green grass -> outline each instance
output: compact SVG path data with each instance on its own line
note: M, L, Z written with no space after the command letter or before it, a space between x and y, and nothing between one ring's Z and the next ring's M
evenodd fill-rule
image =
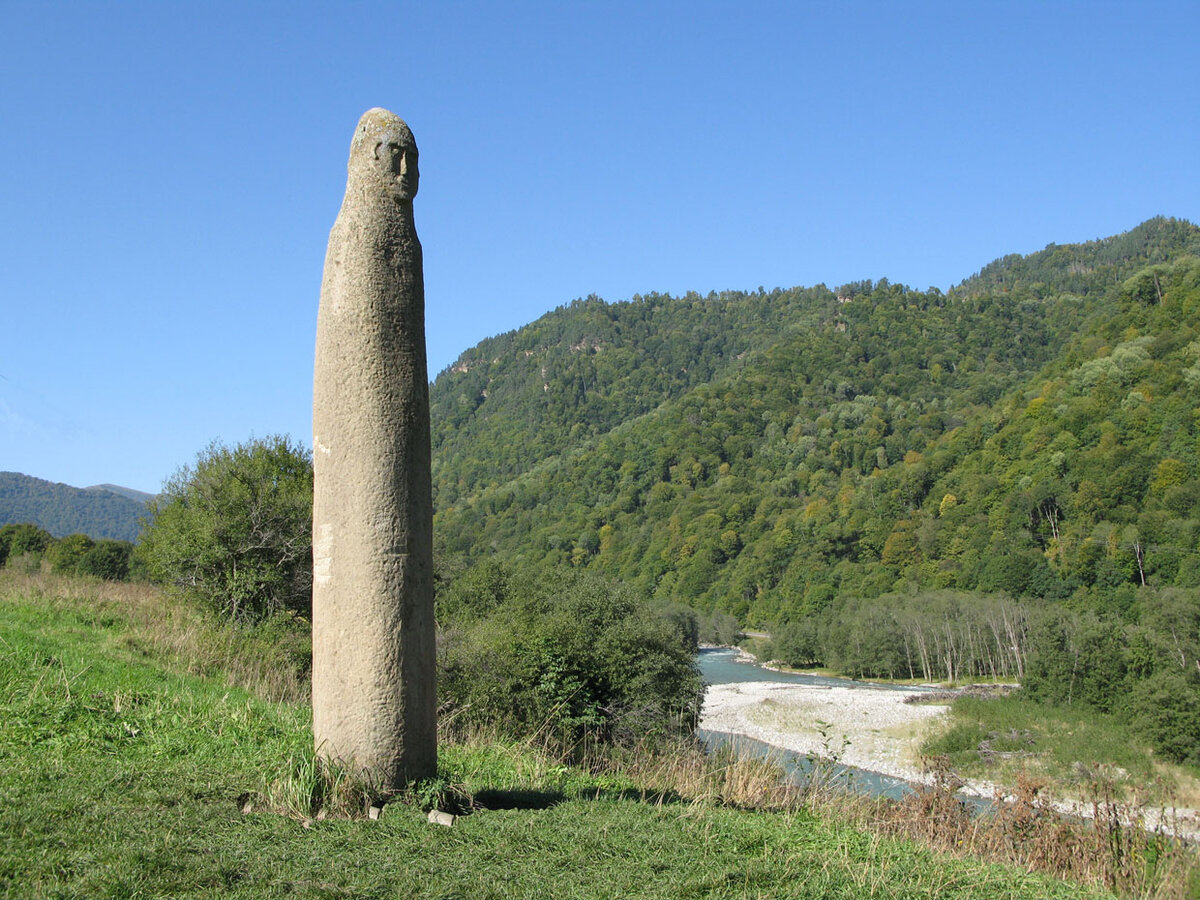
M1067 898L1105 895L1010 868L938 855L902 841L875 836L799 810L776 812L735 809L717 803L664 800L621 774L594 775L558 763L519 745L444 746L440 759L443 776L484 805L449 828L429 824L418 806L391 803L378 821L355 819L308 820L266 812L242 813L244 802L305 754L310 740L308 710L300 704L265 701L215 674L187 675L148 652L117 604L31 592L0 579L0 894L6 897L464 897L733 897L846 898L876 897Z

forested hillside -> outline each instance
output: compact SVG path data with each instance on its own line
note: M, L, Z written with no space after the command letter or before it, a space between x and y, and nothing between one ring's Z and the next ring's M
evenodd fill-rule
M79 533L97 539L132 541L138 537L140 520L147 512L146 499L138 499L137 492L109 485L82 489L13 472L0 472L0 525L12 523L33 523L56 537Z
M823 288L748 294L734 292L677 298L655 294L612 305L594 296L557 309L524 328L481 342L436 379L431 392L435 488L443 505L519 475L547 458L579 446L625 422L718 377L739 364L749 350L770 345L784 330L814 327L831 313L829 292Z
M1051 244L1043 250L1026 256L1011 254L996 260L958 286L955 292L972 294L1003 292L1016 295L1045 298L1068 292L1083 295L1102 295L1140 270L1199 250L1196 227L1180 220L1158 217L1122 234L1080 244L1063 245Z
M953 588L1069 600L1085 606L1126 603L1139 585L1200 587L1200 494L1197 408L1200 404L1200 229L1183 221L1156 218L1121 236L999 259L945 294L884 282L677 298L654 295L611 305L593 297L561 308L523 329L483 342L437 378L433 391L437 533L444 557L472 562L485 557L592 568L622 578L656 596L769 624L801 618L841 598Z

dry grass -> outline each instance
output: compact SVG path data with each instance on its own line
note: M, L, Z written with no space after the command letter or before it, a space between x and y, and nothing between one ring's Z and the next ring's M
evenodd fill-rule
M923 762L919 749L932 732L942 725L936 718L921 721L904 723L883 729L882 734L888 738L898 742L905 748L901 754L900 761L905 765L918 769L922 768Z
M1200 807L1200 778L1180 766L1155 760L1154 767L1156 776L1164 782L1171 785L1173 799L1177 806L1196 809Z
M469 769L455 774L470 783L480 770L503 771L505 781L518 787L543 787L556 784L568 793L575 773L586 773L585 782L605 784L612 790L635 793L652 802L669 802L752 809L792 810L801 808L805 788L786 782L782 764L768 758L750 758L724 749L710 754L698 743L682 739L672 745L657 742L627 748L596 744L564 748L536 736L516 741L497 730L475 725L467 732L439 723L439 745L444 748L452 747L473 759Z
M1091 821L1064 816L1054 809L1043 791L1044 783L1026 775L1019 776L1013 796L997 799L993 814L973 815L955 793L961 785L943 762L932 761L934 783L918 789L900 801L860 800L856 803L839 797L815 796L815 809L824 813L848 818L852 823L878 833L911 839L939 851L1013 865L1059 878L1105 887L1123 896L1175 900L1196 897L1200 882L1200 858L1196 847L1147 829L1142 807L1121 800L1112 781L1098 774L1089 788Z
M684 745L669 752L655 752L638 749L610 761L606 764L663 797L674 797L688 803L762 809L794 809L801 805L802 789L785 781L782 768L770 759L744 757L725 750L708 753L698 746Z

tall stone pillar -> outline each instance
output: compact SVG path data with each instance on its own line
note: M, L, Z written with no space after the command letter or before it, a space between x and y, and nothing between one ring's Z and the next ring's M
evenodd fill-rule
M345 197L329 238L319 307L315 362L313 423L314 443L313 728L318 754L348 765L385 790L436 774L436 715L429 403L425 345L422 255L413 220L413 200L418 188L417 146L407 125L392 113L376 107L361 116L351 144Z

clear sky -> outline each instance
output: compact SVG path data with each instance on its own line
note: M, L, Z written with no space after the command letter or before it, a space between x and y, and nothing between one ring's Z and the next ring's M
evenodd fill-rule
M362 111L387 107L409 122L421 151L421 184L414 211L424 251L431 377L480 339L527 324L554 307L593 293L615 302L639 293L784 287L884 277L919 288L952 286L998 256L1119 233L1158 213L1200 222L1200 2L969 2L494 2L72 2L0 0L0 468L79 486L110 482L150 491L208 444L284 432L310 444L312 353L325 243L342 198L350 137Z

